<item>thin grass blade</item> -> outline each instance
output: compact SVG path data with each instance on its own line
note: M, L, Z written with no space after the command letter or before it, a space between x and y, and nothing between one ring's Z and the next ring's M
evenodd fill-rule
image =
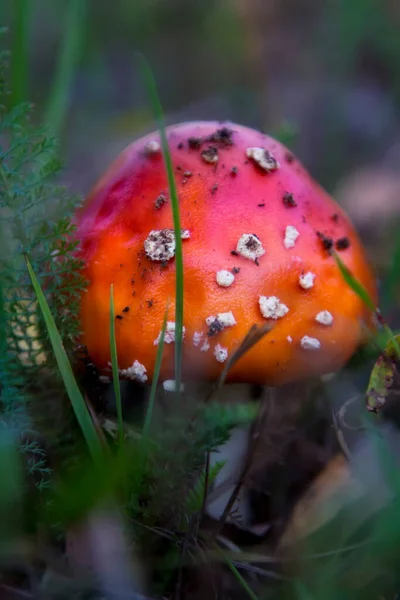
M183 271L183 261L179 204L178 195L174 175L173 166L165 129L165 121L163 111L154 77L151 69L147 61L141 53L137 54L140 67L147 89L152 107L160 133L161 142L164 160L166 169L172 209L176 246L175 252L176 278L175 311L175 372L176 394L180 395L182 372L182 347L184 282Z
M224 553L220 551L221 556L223 560L227 565L233 574L235 578L251 600L259 600L258 596L252 590L247 582L242 576L239 571L230 559Z
M364 287L353 275L337 254L333 252L334 258L346 282L353 290L370 310L378 317L378 319L388 334L392 343L397 356L400 360L400 346L393 332L382 317L380 312Z
M96 464L100 464L102 457L102 447L92 420L83 397L77 384L59 333L45 297L38 280L34 272L26 253L24 256L32 283L48 332L57 363L66 389L77 419L91 455Z
M82 44L84 28L86 19L87 4L86 0L70 0L68 4L64 33L58 59L52 88L50 93L45 116L45 123L52 135L59 138L64 123L68 107L71 86L79 56L79 52Z
M371 311L375 313L377 310L377 308L364 286L354 277L348 268L337 254L333 251L333 256L339 268L344 279L349 286L357 295Z

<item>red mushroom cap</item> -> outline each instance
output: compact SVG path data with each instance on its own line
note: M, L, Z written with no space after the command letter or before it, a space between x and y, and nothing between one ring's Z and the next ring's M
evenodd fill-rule
M347 216L334 201L310 176L299 162L282 144L263 134L240 125L211 122L193 122L168 127L167 133L178 190L183 242L184 278L184 313L183 372L186 377L218 378L226 358L233 353L253 324L272 323L273 329L235 364L228 377L229 381L283 383L338 369L348 360L362 339L363 323L370 318L361 300L344 281L330 252L334 247L354 275L376 300L375 281L359 239ZM173 378L175 271L173 223L166 173L158 133L153 133L133 143L123 151L92 191L76 218L89 287L82 297L82 343L87 346L91 358L105 373L109 368L109 308L110 286L114 284L118 356L123 375L144 381L152 378L160 330L168 297L171 301L161 377Z

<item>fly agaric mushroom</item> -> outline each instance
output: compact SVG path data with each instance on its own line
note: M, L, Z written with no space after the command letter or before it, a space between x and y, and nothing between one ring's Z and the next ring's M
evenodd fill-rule
M349 269L375 300L376 292L375 282L359 239L347 216L327 193L313 180L300 163L282 144L263 134L240 125L211 122L193 122L168 127L167 134L179 197L184 269L184 308L183 373L185 377L218 378L227 359L237 348L253 324L271 323L273 330L247 352L230 370L227 381L278 384L295 381L338 369L349 359L363 338L363 324L369 321L369 315L360 299L344 280L331 253L335 248ZM90 283L81 300L82 341L94 362L104 374L109 368L109 289L113 283L116 311L116 336L120 368L124 375L142 381L151 380L167 299L171 300L161 372L163 380L173 377L175 326L173 321L175 290L175 239L166 172L158 133L153 133L128 146L99 181L76 216L77 234L81 241L80 255L86 263L85 275Z

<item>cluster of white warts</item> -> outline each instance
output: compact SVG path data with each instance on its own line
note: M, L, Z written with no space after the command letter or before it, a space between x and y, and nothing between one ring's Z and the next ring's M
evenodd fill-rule
M255 234L243 233L237 243L236 252L246 259L255 261L266 253L259 238ZM289 307L276 296L259 296L259 306L262 316L266 319L276 320L285 316L289 311ZM217 284L222 287L229 287L235 281L235 275L230 271L222 269L216 273ZM284 245L287 249L293 248L300 234L295 227L288 225L285 230ZM299 286L306 290L311 289L314 285L316 275L310 271L299 276ZM200 351L207 352L210 348L210 342L206 339L202 342L205 333L196 331L193 336L193 345L200 346ZM303 349L319 349L321 345L319 339L308 336L303 336L299 343ZM330 326L333 322L333 316L328 310L322 310L315 317L315 321L324 326ZM217 317L223 328L237 324L231 311L230 313L221 313ZM165 343L171 343L175 341L175 323L168 321L164 339ZM228 355L227 349L217 344L214 351L215 357L220 362L224 362ZM190 232L182 230L182 239L190 239ZM214 316L206 318L206 322L209 327L215 317ZM158 345L161 335L161 331L153 344ZM153 240L158 231L152 230L151 235ZM291 344L293 339L288 335L287 340ZM186 331L183 327L183 337Z
M148 257L153 260L160 260L160 254L163 260L169 260L175 256L175 239L173 230L152 230L145 242L145 250ZM237 243L236 252L244 258L255 262L266 253L258 236L253 234L243 233ZM284 317L291 310L276 296L260 296L258 301L261 314L266 319L276 320ZM265 170L270 171L279 168L279 164L271 153L262 148L247 148L246 155ZM236 325L236 319L231 311L206 318L206 323L209 327L217 320L221 330ZM121 375L143 382L147 381L146 368L136 360L131 367L120 371ZM293 249L300 234L296 227L288 225L285 230L283 244L286 249ZM228 287L232 285L236 276L230 271L222 269L216 273L216 283L222 287ZM210 348L210 344L203 331L195 331L193 335L193 345L200 348L201 352L207 352ZM321 347L320 341L316 338L305 335L300 340L301 347L306 350L315 350ZM299 278L299 286L306 290L311 289L314 285L316 275L311 272L305 272ZM315 317L315 321L324 326L330 326L333 322L333 316L328 310L322 310ZM175 342L175 322L168 321L164 335L164 342L168 344ZM214 355L217 361L224 362L228 356L228 349L217 343L214 348ZM146 149L149 153L160 151L159 146L149 144ZM189 230L181 230L181 239L190 239L190 234ZM172 382L165 382L165 391L172 391ZM157 346L161 338L161 331L153 344ZM287 336L287 342L292 343L292 336ZM182 339L185 335L185 327L182 327ZM163 252L159 252L159 247L162 243Z

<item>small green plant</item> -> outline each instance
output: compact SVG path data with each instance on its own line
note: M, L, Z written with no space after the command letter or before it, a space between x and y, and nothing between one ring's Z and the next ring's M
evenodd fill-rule
M47 135L45 130L32 124L32 106L28 103L21 103L7 110L5 101L8 92L5 81L7 54L1 56L0 146L0 337L2 348L0 359L1 412L21 439L21 450L28 456L31 474L35 476L39 487L47 485L49 472L44 449L38 441L36 417L46 412L45 407L63 397L64 393L57 365L50 342L49 331L45 326L24 260L24 253L28 254L50 307L67 352L72 354L79 331L79 325L76 319L80 294L86 285L81 273L81 261L74 256L77 241L72 241L74 228L70 218L80 199L55 182L61 166L55 151L55 141Z

